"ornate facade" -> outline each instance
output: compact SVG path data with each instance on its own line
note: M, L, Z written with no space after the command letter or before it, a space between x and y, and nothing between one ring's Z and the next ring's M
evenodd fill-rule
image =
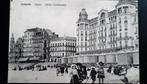
M75 57L72 58L76 60L75 62L82 62L84 63L91 62L95 63L96 62L102 61L106 63L118 63L123 64L122 60L127 60L124 64L131 63L138 64L139 62L139 55L138 32L138 4L136 0L119 0L115 7L115 9L110 11L108 10L102 9L99 11L97 16L91 19L88 19L88 14L86 11L86 9L82 9L80 13L79 14L79 18L77 22L77 53L80 54ZM89 60L92 59L91 61Z

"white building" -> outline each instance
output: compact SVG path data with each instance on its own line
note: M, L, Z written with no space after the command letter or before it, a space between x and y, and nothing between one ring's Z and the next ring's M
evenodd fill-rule
M53 62L66 63L68 61L67 58L67 57L72 56L74 56L76 52L76 37L63 36L65 37L60 37L52 39L50 42L50 54L51 58L50 61ZM62 61L61 59L62 57Z
M106 63L115 63L124 64L122 63L118 63L122 61L122 60L127 61L123 63L125 64L135 63L139 63L139 59L138 38L138 4L136 0L119 0L115 7L115 9L110 11L108 10L102 9L98 12L97 16L91 19L88 19L88 14L86 11L86 9L82 9L80 13L79 14L79 18L77 22L77 53L80 54L75 56L74 55L73 60L77 59L76 60L75 62L83 62L81 63L90 62L88 60L93 59L91 62L96 63L97 62L102 61Z

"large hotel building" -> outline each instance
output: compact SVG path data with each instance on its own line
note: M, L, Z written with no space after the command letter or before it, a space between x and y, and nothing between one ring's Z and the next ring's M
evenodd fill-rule
M68 62L70 63L74 63L78 62L85 63L95 63L101 61L105 63L109 63L128 64L139 64L139 52L138 33L138 5L136 0L119 0L119 1L116 5L114 10L108 11L110 10L101 9L98 13L96 17L89 19L88 18L88 14L86 11L86 9L82 9L80 13L79 14L79 18L77 22L77 43L77 55L69 57L68 59L71 60L71 59L73 60Z

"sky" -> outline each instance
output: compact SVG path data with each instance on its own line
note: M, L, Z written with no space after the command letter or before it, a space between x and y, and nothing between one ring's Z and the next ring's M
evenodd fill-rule
M98 13L101 9L105 9L110 11L116 8L115 7L115 6L118 2L118 0L13 0L10 5L10 31L9 36L10 38L13 32L14 34L15 40L23 35L25 30L28 29L37 27L42 28L49 29L57 34L59 34L59 36L72 36L76 37L76 29L77 27L76 24L77 19L78 21L79 13L83 7L84 8L85 8L88 14L88 18L90 19L96 17ZM23 5L25 4L32 4L30 5ZM60 6L58 5L54 5L56 4L60 4ZM36 5L37 4L39 5ZM46 5L47 4L49 5Z

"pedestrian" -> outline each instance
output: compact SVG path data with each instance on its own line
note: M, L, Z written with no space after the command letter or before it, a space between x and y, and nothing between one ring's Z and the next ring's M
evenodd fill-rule
M104 83L105 74L104 71L104 66L103 62L99 62L99 67L97 73L98 73L97 78L99 79L99 83L102 84Z
M109 73L111 73L112 65L110 65L107 71Z
M92 67L92 69L90 73L91 78L92 80L92 84L94 84L94 83L96 80L96 75L97 73L94 67Z
M87 82L90 78L90 74L91 70L89 67L87 70L87 76L85 82L86 84Z
M61 72L60 70L61 74L62 77L64 73L64 67L62 65L60 68Z
M114 67L112 65L111 72L112 76L114 73Z
M68 66L65 67L65 72L68 73Z
M57 76L58 76L60 72L60 68L58 67L57 66L56 72Z
M82 64L80 63L75 64L77 65L77 70L80 78L79 79L79 80L81 84L83 80L83 75L82 68Z
M85 80L87 76L87 73L86 66L82 66L82 68L83 80Z
M71 65L71 70L69 74L71 78L70 80L70 84L79 84L80 83L79 80L80 78L77 70L77 66L74 64Z
M119 75L125 75L127 73L127 69L123 66L122 65L122 69Z

